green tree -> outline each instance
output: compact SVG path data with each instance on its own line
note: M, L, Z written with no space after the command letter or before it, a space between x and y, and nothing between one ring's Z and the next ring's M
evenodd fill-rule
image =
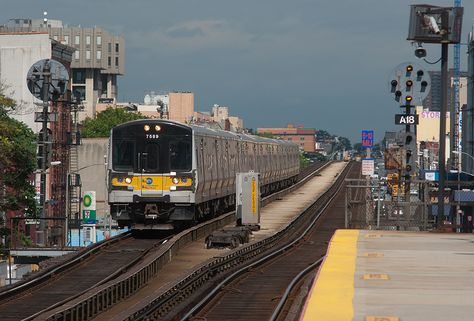
M103 137L109 137L110 131L114 126L133 120L148 118L141 114L137 113L129 112L122 108L117 108L107 107L107 109L103 111L98 113L95 119L90 118L86 118L82 123L81 133L82 137L90 138Z
M271 138L275 138L273 134L269 132L267 132L259 133L255 131L254 134L254 135L262 137Z
M37 214L36 209L35 190L31 182L32 175L37 166L36 161L36 136L31 129L24 124L10 117L9 113L15 109L16 105L15 101L4 94L4 87L0 87L0 212L5 212L8 210L19 210L24 212L25 216L33 217Z

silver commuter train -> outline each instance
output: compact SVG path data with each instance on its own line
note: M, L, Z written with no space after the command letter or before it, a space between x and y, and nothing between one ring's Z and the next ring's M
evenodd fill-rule
M107 181L108 185L108 199L112 216L121 228L127 226L136 230L147 229L174 229L183 225L188 226L217 215L235 206L235 185L236 173L251 171L260 172L261 195L266 195L290 185L295 182L299 173L299 146L290 142L218 130L166 120L156 119L147 119L127 122L112 128L109 141Z

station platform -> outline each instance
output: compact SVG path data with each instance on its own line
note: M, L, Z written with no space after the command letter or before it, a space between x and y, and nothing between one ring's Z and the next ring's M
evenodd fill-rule
M474 320L474 234L461 234L416 232L350 230L338 230L333 236L329 246L327 255L313 283L299 321L316 321L320 320L343 321L420 321L424 320L437 321Z

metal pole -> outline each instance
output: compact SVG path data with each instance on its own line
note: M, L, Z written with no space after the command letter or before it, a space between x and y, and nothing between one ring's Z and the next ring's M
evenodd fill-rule
M445 166L446 132L446 118L448 99L448 43L442 43L441 68L441 104L440 119L439 142L439 179L438 202L438 211L437 224L439 228L443 225L444 213L444 191L446 172Z
M70 190L69 186L70 184L70 174L71 173L67 172L66 179L66 203L65 222L65 242L66 246L70 245L70 240L69 236L70 236L69 230L69 226L70 206L70 194L69 196Z
M349 188L350 187L346 186L345 195L345 227L347 230L348 226L348 192Z
M12 269L11 258L12 258L11 254L12 246L13 228L13 219L10 219L10 232L9 249L9 255L8 259L9 271L9 283L11 286L12 282Z
M457 181L458 185L457 187L458 193L458 197L456 209L456 232L458 233L460 232L460 228L459 228L461 220L460 219L460 170L461 172L460 166L458 166L457 177ZM462 155L458 155L458 159L460 159Z
M38 142L43 145L42 146L41 164L40 185L40 225L39 229L41 232L39 240L40 244L46 245L45 232L45 212L46 188L46 180L47 158L47 146L49 137L48 132L48 113L49 101L50 71L50 66L48 62L44 65L42 73L43 77L42 91L43 105L42 118L43 116L42 125L42 142Z

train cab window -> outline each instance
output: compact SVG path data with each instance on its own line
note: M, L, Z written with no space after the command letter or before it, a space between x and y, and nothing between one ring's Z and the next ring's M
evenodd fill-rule
M172 171L187 171L191 170L192 162L191 151L192 151L191 147L191 143L189 141L179 140L170 141L169 147L170 153L170 167Z
M150 172L156 172L160 169L159 162L159 145L154 143L150 143L145 146L145 149L147 157L146 163L142 165L145 171Z
M129 172L133 171L134 161L133 155L135 155L134 151L135 145L133 141L128 141L124 140L122 141L114 141L113 144L114 144L113 153L112 157L113 169L117 171Z

